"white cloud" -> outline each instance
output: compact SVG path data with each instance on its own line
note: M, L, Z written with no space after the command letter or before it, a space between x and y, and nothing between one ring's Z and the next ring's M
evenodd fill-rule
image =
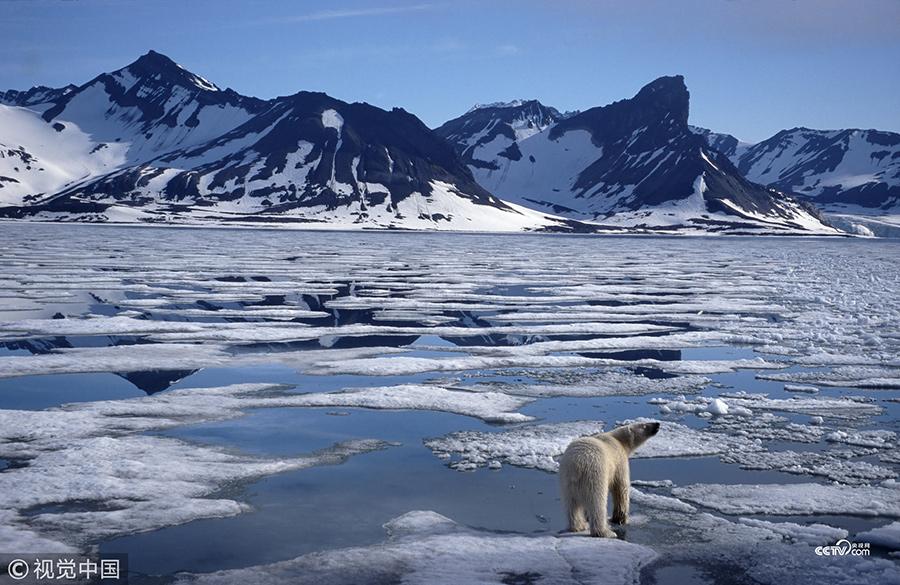
M334 10L327 10L292 16L287 16L277 20L281 22L305 22L373 16L423 11L430 9L434 6L430 4L415 4L413 5L398 5L356 9Z

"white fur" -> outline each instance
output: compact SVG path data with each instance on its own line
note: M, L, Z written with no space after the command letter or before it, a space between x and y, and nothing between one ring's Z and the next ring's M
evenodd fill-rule
M659 423L634 423L610 431L576 439L567 447L560 462L560 478L562 498L568 517L568 530L576 532L589 528L592 536L616 538L616 534L610 529L607 517L607 497L611 490L613 497L613 507L612 522L619 524L627 523L629 508L630 473L628 457L643 443L658 432Z

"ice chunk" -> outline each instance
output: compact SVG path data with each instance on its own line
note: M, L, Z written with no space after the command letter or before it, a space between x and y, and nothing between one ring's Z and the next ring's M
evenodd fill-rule
M864 461L852 460L856 456L869 454L865 452L830 450L821 452L809 451L745 451L733 450L723 455L722 460L729 463L737 463L744 469L772 470L796 474L804 474L824 477L847 484L866 484L871 482L897 478L897 474L893 469Z
M781 535L791 542L801 542L814 545L831 544L849 535L847 530L817 523L805 525L789 522L771 522L762 520L746 518L739 518L739 523L746 525L764 528Z
M729 410L727 403L719 398L715 398L707 407L707 412L718 415L723 415L728 414Z
M791 392L815 393L819 393L819 389L814 386L803 385L793 384L785 384L784 387L785 390Z
M692 401L686 401L682 395L676 400L669 401L662 399L658 399L653 403L659 405L660 412L664 414L668 414L673 412L692 413L704 418L708 418L713 415L722 416L730 414L735 416L748 417L753 415L752 411L744 406L735 406L730 404L721 398L712 398L704 396L698 397Z
M793 372L765 374L758 374L759 378L802 384L816 384L824 386L854 387L872 389L900 389L900 369L896 368L878 367L842 366L829 371Z
M673 511L692 514L698 510L693 506L676 498L662 495L645 492L632 487L630 491L632 501L640 505L655 508L659 510ZM632 481L633 486L636 482Z
M441 459L457 458L450 463L450 467L462 471L483 467L494 461L552 472L558 471L558 458L572 440L578 437L602 432L603 422L579 421L524 426L498 432L467 431L452 433L444 437L426 440L425 444ZM706 433L669 421L662 421L658 437L642 445L633 456L637 458L647 458L716 455L735 449L762 449L756 443L744 439ZM622 424L651 421L643 418L623 422Z
M24 520L16 511L5 509L0 509L0 550L6 553L30 551L40 551L44 553L56 553L77 552L76 547L43 536L25 526Z
M332 550L307 554L291 560L271 564L206 574L182 574L178 582L182 585L265 583L272 585L285 583L317 585L323 583L358 583L363 574L367 582L401 582L411 584L499 584L535 580L562 585L580 585L584 583L631 584L639 582L641 569L657 557L656 553L647 547L613 539L586 538L578 536L522 536L475 530L458 525L451 520L433 512L414 511L388 522L385 526L390 536L385 542L366 547Z
M429 372L497 369L508 368L616 367L649 367L673 374L689 374L700 375L730 372L742 369L780 369L787 365L756 359L675 361L645 359L632 361L569 355L538 355L534 347L544 344L537 343L529 345L490 349L491 353L508 355L481 356L477 355L454 358L399 357L361 359L353 361L321 363L310 369L309 373L327 375L345 374L356 375L406 375ZM475 348L468 347L468 351L475 353ZM642 347L637 344L624 347Z
M464 471L486 466L493 461L551 472L558 471L558 463L556 459L575 438L603 431L603 423L598 421L571 422L523 426L514 429L496 432L472 431L456 432L441 438L429 439L424 443L437 456L442 458L459 457L449 465L456 470Z
M675 496L727 514L813 515L822 514L843 514L863 516L873 516L900 517L900 490L895 483L887 482L879 486L851 486L832 484L828 485L811 483L799 484L735 484L731 485L717 484L696 484L675 488L671 491Z
M886 548L892 550L900 550L900 521L896 521L884 526L860 533L856 534L854 541L859 542L867 542L875 546Z
M667 393L684 393L697 392L710 383L710 379L703 376L678 376L652 379L630 371L601 371L579 368L572 370L561 370L559 375L552 377L562 383L548 384L497 383L474 384L459 386L461 388L476 391L488 390L523 396L545 397L560 396L584 397L621 395L628 396ZM535 374L529 371L529 374L540 379L547 377L541 373Z
M358 407L384 409L417 409L442 411L476 417L491 422L513 423L530 420L534 418L514 411L533 400L529 398L517 397L495 392L471 392L447 389L434 385L400 385L331 393L315 393L296 396L289 400L290 404L297 406L331 406Z
M865 447L886 448L893 448L896 437L896 433L885 430L877 430L851 431L837 430L826 435L825 438L827 441Z
M388 354L403 353L408 350L389 347L370 347L289 352L241 353L235 355L228 352L225 346L213 344L177 344L160 343L154 344L118 345L103 347L85 347L60 350L46 354L19 356L0 356L0 378L34 375L62 374L66 373L158 371L171 370L188 370L214 366L234 366L267 363L281 363L290 367L301 368L313 363L318 364L326 363L330 360L347 361Z
M34 529L44 538L79 547L96 540L186 522L199 518L234 515L247 510L246 505L231 499L211 497L225 484L249 480L266 475L318 465L337 464L352 455L386 447L384 442L369 440L349 441L310 455L279 459L259 458L161 436L144 434L149 431L205 420L221 419L240 415L243 409L278 404L280 387L267 384L248 384L217 388L179 390L135 399L80 403L43 411L0 410L0 456L23 461L27 464L7 469L0 473L0 510L29 511L28 515L11 513L6 519L11 525L0 533L28 539ZM78 502L77 510L70 509L71 502Z
M799 397L793 397L789 399L773 399L764 394L754 394L742 392L723 393L722 397L727 398L730 404L737 404L751 409L776 411L803 414L826 416L833 418L839 418L850 419L876 415L883 412L883 408L869 401L849 398Z

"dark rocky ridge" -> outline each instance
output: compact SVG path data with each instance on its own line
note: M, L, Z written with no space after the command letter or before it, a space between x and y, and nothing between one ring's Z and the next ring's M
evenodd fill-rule
M685 200L702 190L702 201L687 221L707 222L706 215L713 213L735 216L736 221L757 221L767 218L777 223L796 227L812 218L812 224L821 219L812 207L794 201L790 196L748 181L728 159L707 145L706 139L688 127L690 95L681 75L660 78L644 86L634 97L591 109L554 121L542 132L514 142L516 157L507 156L512 146L499 153L477 148L491 142L483 128L508 128L504 123L512 112L492 108L472 111L441 126L437 131L449 139L474 170L476 178L501 198L512 200L519 194L526 202L568 217L603 221L623 213L650 211ZM557 169L541 167L547 158L576 172L568 185L553 183ZM574 132L588 132L593 152L564 139ZM515 136L507 131L506 138L515 141Z

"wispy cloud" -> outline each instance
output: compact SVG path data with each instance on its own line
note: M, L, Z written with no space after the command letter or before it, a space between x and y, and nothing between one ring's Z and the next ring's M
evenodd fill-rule
M276 19L269 19L265 22L294 23L364 17L416 12L429 10L433 8L434 4L412 4L408 5L396 5L354 9L334 10L326 10L302 14L284 16Z

